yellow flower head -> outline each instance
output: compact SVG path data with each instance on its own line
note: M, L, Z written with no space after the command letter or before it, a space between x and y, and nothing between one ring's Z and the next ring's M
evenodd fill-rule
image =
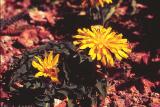
M37 62L33 60L32 62L32 66L37 69L38 69L39 73L38 71L35 75L36 78L42 76L46 77L50 77L53 82L59 82L58 78L58 74L59 70L57 67L57 65L59 58L60 55L58 53L53 59L53 51L50 51L49 55L48 56L46 52L45 55L45 57L43 61L40 57L36 56L35 55L35 60L36 58L38 62Z
M128 56L127 54L131 52L131 49L129 47L129 43L128 45L127 39L122 39L123 35L121 34L116 34L116 32L111 31L112 29L111 27L105 28L103 26L99 25L93 25L95 26L91 26L91 30L89 29L84 28L82 29L78 29L78 35L73 36L74 39L75 37L75 41L73 41L73 44L79 46L79 49L83 49L90 48L89 53L90 57L91 55L92 60L96 59L101 61L104 65L114 66L114 63L113 56L114 54L115 58L119 60L119 61L123 59L121 58L127 58Z
M99 6L104 7L104 3L110 4L111 2L112 4L112 0L96 0L96 5L101 5Z

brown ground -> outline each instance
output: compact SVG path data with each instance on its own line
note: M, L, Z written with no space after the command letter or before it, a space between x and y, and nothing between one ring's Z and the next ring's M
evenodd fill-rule
M122 3L116 10L113 16L109 20L109 25L126 36L131 43L131 47L133 47L133 52L130 56L129 60L125 60L125 61L121 63L117 63L117 68L109 70L109 85L107 88L108 93L106 99L102 102L102 106L109 105L115 107L131 107L160 107L160 68L159 64L160 60L160 45L159 41L160 29L160 14L158 11L160 8L158 0L152 1L148 0L141 2L144 0L137 0L137 3L134 7L136 8L136 12L132 15L128 14L133 11L131 7L127 4L129 2ZM74 6L68 6L64 3L55 2L57 3L54 5L52 5L49 0L43 3L32 0L25 0L21 1L17 0L1 0L0 5L1 14L0 21L1 26L0 33L0 42L1 62L1 66L0 73L3 74L7 70L11 63L13 63L13 59L17 57L21 57L22 53L27 50L35 48L51 40L58 41L71 41L71 36L75 33L77 28L91 25L97 23L89 19L88 16L76 15L80 12L83 12L83 9L75 9L76 5L76 1ZM40 8L44 10L45 18L41 18L36 12L38 20L31 17L28 10L31 6ZM10 96L1 89L1 99L6 98L6 99Z

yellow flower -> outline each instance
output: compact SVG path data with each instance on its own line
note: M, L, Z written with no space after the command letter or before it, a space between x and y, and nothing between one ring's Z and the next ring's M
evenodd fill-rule
M97 3L95 4L102 6L100 7L104 7L104 3L110 4L111 2L112 4L112 0L97 0Z
M39 62L37 62L33 60L32 62L32 66L38 70L39 72L38 71L35 75L36 78L42 76L46 77L50 77L53 82L59 82L58 78L58 74L59 70L57 67L57 65L59 58L60 55L58 53L53 59L53 51L50 51L49 55L48 56L46 52L45 55L45 57L43 61L40 57L36 56L35 55L35 59Z
M93 25L95 26L91 26L91 30L89 29L84 28L82 29L78 29L78 35L73 36L74 39L75 37L75 41L73 41L73 44L79 46L79 49L83 49L90 48L89 53L90 57L91 55L92 60L95 60L97 57L97 60L100 60L104 65L113 66L114 66L114 63L113 56L120 61L123 59L121 58L127 58L128 56L127 54L131 52L131 49L129 47L129 43L128 45L127 39L122 39L123 35L122 34L118 34L115 32L111 31L112 29L111 27L105 28L103 26L99 25Z

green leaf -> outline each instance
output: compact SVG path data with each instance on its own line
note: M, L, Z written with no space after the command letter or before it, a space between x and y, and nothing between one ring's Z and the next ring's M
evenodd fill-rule
M38 102L36 101L35 103L36 107L51 107L51 104L47 102Z
M69 93L69 91L65 90L58 90L57 92L61 93L62 94L67 97L68 97Z
M46 102L50 101L50 100L49 96L45 95L40 95L42 96L35 97L36 100L40 102Z
M97 105L97 97L92 97L91 100L92 101L92 105Z
M73 103L73 99L68 99L68 104L67 102L68 107L75 107L75 104Z
M10 91L12 92L16 91L16 89L12 87L10 87Z
M29 88L31 85L30 81L29 83L28 81L25 85L26 88Z
M105 83L101 81L97 81L96 86L97 87L99 91L102 95L104 98L106 95L106 83Z

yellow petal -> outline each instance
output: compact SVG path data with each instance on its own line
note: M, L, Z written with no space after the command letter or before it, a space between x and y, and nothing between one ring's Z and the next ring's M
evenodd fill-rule
M95 33L97 32L94 26L91 26L91 30Z
M107 59L108 64L112 66L114 65L114 62L110 52L105 49L102 49L102 51L106 57Z
M118 39L116 43L126 43L127 41L127 39L120 39L119 41Z
M85 40L81 40L81 43L84 44L88 44L88 40L86 38Z
M87 38L87 36L80 35L76 35L72 37L78 39L84 38Z
M89 29L87 33L92 37L95 37L96 36L93 32L92 33Z
M110 48L115 49L121 49L121 45L113 43L109 43L109 49L112 49Z
M110 66L114 66L114 62L112 57L109 57L109 64Z
M107 62L107 66L111 67L114 66L114 62L111 56L110 58L108 54L106 57Z
M78 33L82 34L86 33L81 29L76 30L78 31Z
M89 46L87 47L91 48L95 46L95 44L91 43L87 45Z
M44 78L45 77L48 77L49 75L45 73L43 73Z
M89 52L89 55L93 56L91 55L95 54L95 48L91 48Z
M102 57L99 51L97 54L97 60L101 60Z
M104 0L105 2L109 4L112 3L112 0Z
M102 64L104 65L108 64L106 62L106 58L103 56L101 60Z
M115 57L120 61L122 60L122 58L119 54L115 53Z
M54 82L59 82L58 78L56 77L51 77L51 80Z
M83 32L86 33L88 30L89 29L83 28Z
M52 65L53 67L57 65L59 58L60 54L57 54L54 58L52 62Z
M33 67L38 69L40 71L44 71L43 67L35 61L32 61L32 65Z
M123 36L123 34L119 34L115 37L118 39L121 39Z
M41 65L43 66L43 62L41 58L36 56L34 56L38 61L40 64Z
M115 54L118 53L117 49L115 48L110 48L110 51Z
M99 0L99 5L100 3L101 7L105 7L104 6L103 0Z
M105 40L106 40L114 38L114 37L116 33L114 32L112 32L106 36Z
M112 28L110 27L108 27L105 32L104 35L106 36L111 32Z
M100 33L102 34L106 32L106 28L102 27L101 29L100 27Z
M73 40L73 44L76 45L80 44L82 42L74 41Z
M90 46L87 44L83 45L81 45L79 49L84 49Z
M36 78L44 75L44 73L43 72L39 72L35 74L35 76Z
M96 58L96 54L94 52L91 56L90 54L92 60L94 60Z
M124 51L128 53L132 52L131 51L131 49L127 48L122 48L123 50Z
M126 53L120 50L118 50L118 54L124 58L127 58L128 56Z
M104 48L103 47L102 52L104 55L108 54L107 51L108 50Z
M93 25L95 26L91 26L91 29L95 35L100 31L101 30L99 29L104 27L100 25Z

